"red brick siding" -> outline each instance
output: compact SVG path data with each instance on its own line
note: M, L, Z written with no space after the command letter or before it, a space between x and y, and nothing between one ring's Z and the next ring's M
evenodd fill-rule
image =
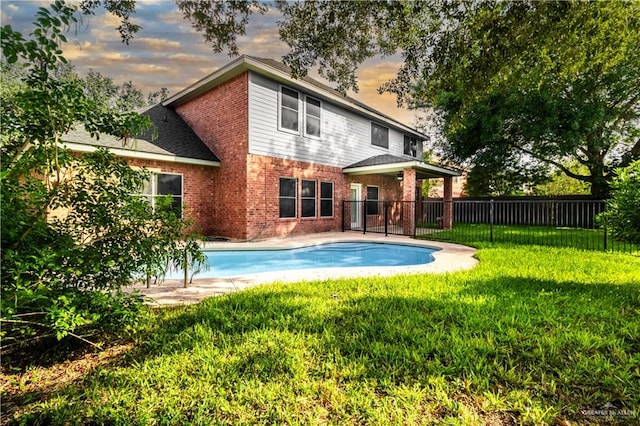
M248 238L261 238L299 234L333 231L341 230L341 212L342 200L348 198L349 194L348 186L341 168L249 154L248 158L247 207L247 220ZM289 219L279 219L279 181L281 177L297 178L297 217ZM302 179L309 180L316 180L317 184L316 202L317 216L313 218L301 218L301 200L300 195ZM320 205L320 185L321 181L329 181L334 183L334 213L332 218L321 218L319 209Z
M221 167L213 174L212 195L215 201L210 213L215 219L208 235L217 235L240 239L248 239L247 221L247 163L248 141L248 73L245 72L190 101L183 105L177 107L176 111L221 161Z
M153 160L131 159L126 159L129 165L135 167L143 167L164 173L170 173L181 174L183 177L183 204L185 208L185 218L194 220L194 230L200 232L204 235L210 235L214 225L214 216L209 212L212 212L214 202L213 187L215 168L206 166L157 161Z

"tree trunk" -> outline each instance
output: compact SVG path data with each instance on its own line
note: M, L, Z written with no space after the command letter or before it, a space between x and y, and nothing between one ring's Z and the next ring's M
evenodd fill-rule
M600 175L592 175L593 178L591 182L591 196L595 199L603 200L609 198L610 192L610 187L609 183L604 176Z

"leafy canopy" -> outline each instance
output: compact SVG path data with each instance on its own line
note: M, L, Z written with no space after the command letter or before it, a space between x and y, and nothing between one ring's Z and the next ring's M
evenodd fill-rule
M283 59L296 77L303 77L314 66L341 91L358 90L356 71L369 57L399 55L404 59L396 77L380 88L397 95L398 103L417 108L436 108L444 116L445 144L441 149L449 159L467 166L484 168L480 175L509 166L517 180L528 175L528 170L550 166L562 170L567 176L589 183L593 196L604 197L614 170L640 157L640 1L618 2L459 1L441 0L426 2L338 2L326 0L309 2L277 2L273 5L281 12L280 36L291 48ZM213 2L177 1L186 18L213 43L215 52L227 46L232 54L237 53L234 36L216 38L222 30L243 34L252 11L264 12L265 5L254 1L235 2L223 6ZM574 160L586 167L586 173L577 173L563 165Z
M0 273L2 296L0 303L3 344L19 343L51 334L59 338L70 334L80 338L79 329L85 335L101 330L121 333L134 328L142 310L141 298L121 291L133 279L162 273L170 262L182 261L187 256L199 258L200 254L194 241L181 242L191 224L170 208L171 200L162 200L154 210L140 194L150 174L143 170L133 170L123 161L103 150L81 156L72 154L64 146L64 135L79 124L96 136L106 133L121 137L125 144L151 124L148 117L107 107L87 91L83 81L63 72L61 65L66 63L61 47L67 41L63 30L76 20L76 9L58 0L48 8L39 8L32 32L27 37L6 25L1 28L2 53L6 62L16 64L16 78L0 90L3 122L0 149L3 167L0 173L1 244L2 258Z

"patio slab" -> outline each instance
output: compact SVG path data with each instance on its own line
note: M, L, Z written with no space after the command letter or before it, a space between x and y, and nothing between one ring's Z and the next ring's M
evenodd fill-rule
M308 281L352 277L386 276L403 274L442 273L474 268L478 262L474 256L476 249L462 245L430 241L418 240L403 236L368 233L364 234L356 232L330 232L324 233L243 242L205 242L204 249L243 250L298 248L313 245L338 242L381 242L412 245L440 249L433 253L435 261L427 264L419 265L384 267L325 268L281 271L245 275L232 278L194 278L188 288L184 288L182 280L166 280L159 285L153 285L149 288L142 284L131 286L130 290L136 289L149 298L149 303L155 305L165 305L197 303L205 298L242 290L256 285L273 282L287 282Z

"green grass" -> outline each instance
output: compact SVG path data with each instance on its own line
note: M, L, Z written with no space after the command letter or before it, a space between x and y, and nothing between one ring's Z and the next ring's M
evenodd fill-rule
M227 296L209 299L195 306L159 311L145 340L118 365L101 368L43 402L30 404L21 419L27 423L168 424L478 424L489 423L548 424L557 419L602 422L607 418L585 419L581 410L596 410L607 402L633 411L634 415L607 419L615 424L638 422L640 412L640 258L631 255L577 251L571 249L496 245L479 251L480 265L474 270L449 274L356 279L265 286Z
M529 245L538 245L562 247L571 247L586 250L592 250L605 251L605 233L603 229L591 229L535 226L493 225L493 241L499 243L509 243ZM449 241L478 246L491 241L491 228L489 224L459 224L455 223L451 230L439 230L420 237L425 239L441 241ZM606 239L606 250L636 254L640 252L640 245L621 242L614 239L610 233ZM418 224L418 228L434 228L428 224Z

